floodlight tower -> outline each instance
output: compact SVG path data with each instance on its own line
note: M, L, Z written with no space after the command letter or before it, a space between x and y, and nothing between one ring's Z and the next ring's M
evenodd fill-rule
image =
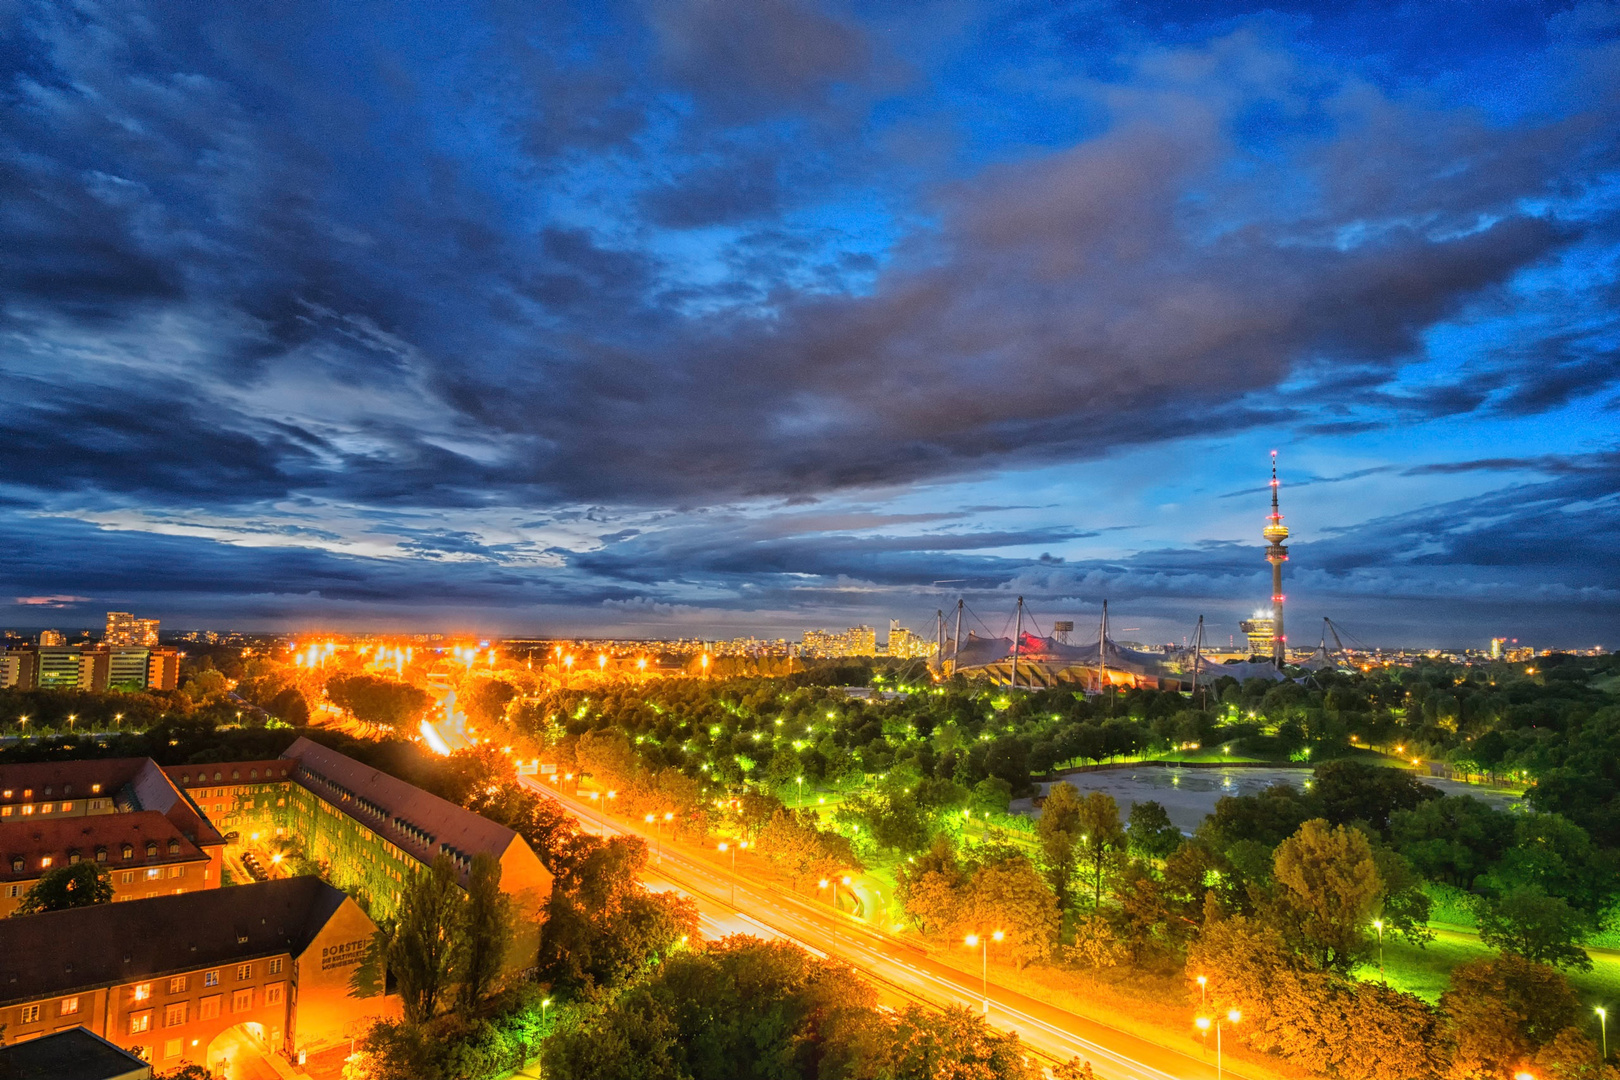
M1282 566L1288 559L1288 552L1284 543L1290 534L1288 528L1283 525L1279 507L1279 484L1276 467L1276 450L1271 451L1271 513L1262 534L1269 544L1265 558L1271 564L1273 587L1272 601L1274 624L1272 653L1274 662L1281 668L1286 659L1286 635L1284 625L1284 611L1285 597L1282 590Z

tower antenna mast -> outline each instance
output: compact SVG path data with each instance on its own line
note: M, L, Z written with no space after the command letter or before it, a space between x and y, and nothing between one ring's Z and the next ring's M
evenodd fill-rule
M1289 537L1289 529L1283 525L1279 507L1279 485L1276 466L1277 453L1274 449L1271 453L1271 511L1263 535L1269 544L1265 558L1271 566L1273 591L1272 600L1274 622L1272 652L1273 661L1280 670L1286 661L1286 636L1284 618L1285 596L1282 590L1282 564L1288 560L1288 550L1284 543Z

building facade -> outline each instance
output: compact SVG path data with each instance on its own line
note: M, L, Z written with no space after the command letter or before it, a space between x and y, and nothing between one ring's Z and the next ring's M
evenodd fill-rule
M108 870L117 901L218 888L222 881L224 838L149 758L0 764L0 918L12 913L33 885L52 868L88 860Z
M110 646L137 646L154 647L158 645L160 620L154 619L141 619L128 612L108 612L103 644Z
M526 971L536 963L541 925L552 891L552 877L523 838L512 830L302 737L280 759L169 767L168 779L191 796L220 832L246 847L262 846L268 853L288 844L319 865L326 881L364 897L368 909L377 919L393 915L409 877L445 853L453 858L462 887L466 886L474 855L488 854L502 865L501 889L513 900L518 928L506 966L509 971Z
M300 877L127 904L100 905L0 921L0 1021L8 1045L79 1025L167 1071L192 1062L217 1070L242 1044L294 1055L347 1041L374 1019L395 1013L398 1002L383 995L384 974L369 951L377 926L351 898L315 877Z
M0 686L24 689L44 688L107 691L173 690L177 687L180 655L175 649L143 646L58 646L0 651Z

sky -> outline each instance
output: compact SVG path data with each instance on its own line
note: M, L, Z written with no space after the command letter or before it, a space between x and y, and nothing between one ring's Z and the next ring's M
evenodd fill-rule
M1275 449L1291 549L1285 586L1291 641L1314 643L1327 616L1364 644L1482 646L1494 635L1562 648L1620 641L1620 5L1479 0L1354 0L1344 3L703 0L249 4L0 0L0 627L94 626L110 608L163 619L166 628L438 630L498 635L782 636L894 618L924 634L963 596L977 633L1004 633L1019 595L1037 631L1062 618L1092 627L1105 597L1119 639L1182 641L1201 614L1217 644L1267 600L1268 455Z

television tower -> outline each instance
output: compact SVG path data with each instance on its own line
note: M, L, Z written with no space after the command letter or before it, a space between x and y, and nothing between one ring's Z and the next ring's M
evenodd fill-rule
M1274 662L1281 668L1286 660L1286 636L1284 624L1284 611L1285 597L1282 590L1282 564L1288 560L1287 548L1283 545L1289 534L1288 528L1282 524L1282 516L1279 509L1279 484L1276 468L1276 450L1271 451L1271 511L1263 535L1269 544L1265 558L1271 564L1273 587L1272 601L1274 625L1272 654Z

